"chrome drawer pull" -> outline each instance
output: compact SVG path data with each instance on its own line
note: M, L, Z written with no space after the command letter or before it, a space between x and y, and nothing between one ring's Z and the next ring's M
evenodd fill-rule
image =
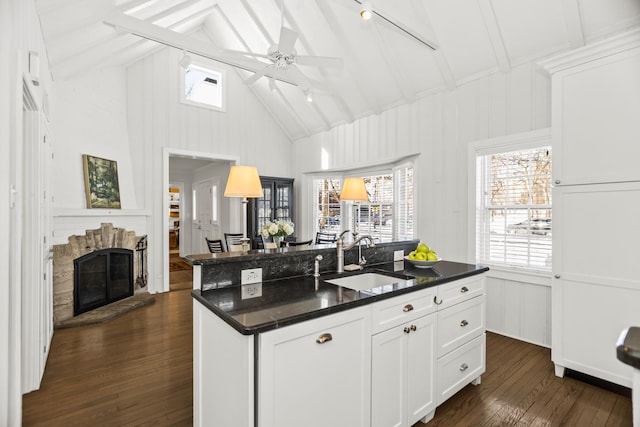
M410 329L412 330L410 331L415 331L417 330L417 326L415 325L411 325Z
M464 327L468 325L468 321L464 320L463 319L460 323L460 327Z
M437 295L436 297L435 295L433 300L436 305L441 305L443 302L442 298L439 303L437 300Z
M404 327L403 331L405 332L403 333L409 334L411 331L409 327Z
M413 310L415 308L410 304L408 304L404 306L403 311L404 312L409 312Z
M459 368L461 372L463 372L467 370L469 366L465 363L464 363L459 367L461 368Z
M465 286L463 286L460 290L461 293L465 293L469 291L469 289Z
M316 341L318 344L322 344L328 342L332 340L332 335L329 333L324 333L317 338Z

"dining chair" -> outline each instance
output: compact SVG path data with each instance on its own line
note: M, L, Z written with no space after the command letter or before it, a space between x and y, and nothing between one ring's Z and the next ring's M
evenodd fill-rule
M209 251L212 253L221 253L225 251L224 248L223 244L221 239L208 239L206 236L205 238Z
M300 246L311 245L313 241L313 239L308 239L310 240L300 241L282 241L281 243L281 247L287 247Z
M243 233L224 233L225 242L228 252L242 251L242 241Z
M329 233L317 232L316 235L315 242L316 244L329 243L335 243L335 242L337 238L337 234L335 233Z

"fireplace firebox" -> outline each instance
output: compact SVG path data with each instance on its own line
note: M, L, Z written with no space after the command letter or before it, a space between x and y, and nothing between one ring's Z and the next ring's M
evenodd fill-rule
M121 248L108 248L94 251L74 260L74 316L133 295L134 289L133 284L133 250Z

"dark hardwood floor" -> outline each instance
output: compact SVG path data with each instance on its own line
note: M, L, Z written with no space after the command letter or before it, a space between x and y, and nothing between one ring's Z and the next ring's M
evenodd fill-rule
M55 331L48 362L40 390L25 395L23 399L23 426L135 426L155 425L187 426L192 424L192 319L191 298L189 288L157 295L154 303L102 324ZM417 423L414 427L430 426L632 426L631 399L570 378L556 378L548 349L489 333L487 339L487 370L479 386L468 386L436 410L436 417L428 424Z

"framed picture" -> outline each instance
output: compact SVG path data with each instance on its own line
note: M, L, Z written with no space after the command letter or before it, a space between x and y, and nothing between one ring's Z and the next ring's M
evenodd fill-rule
M84 176L87 208L100 208L119 209L121 208L117 167L118 162L88 155L83 155Z

